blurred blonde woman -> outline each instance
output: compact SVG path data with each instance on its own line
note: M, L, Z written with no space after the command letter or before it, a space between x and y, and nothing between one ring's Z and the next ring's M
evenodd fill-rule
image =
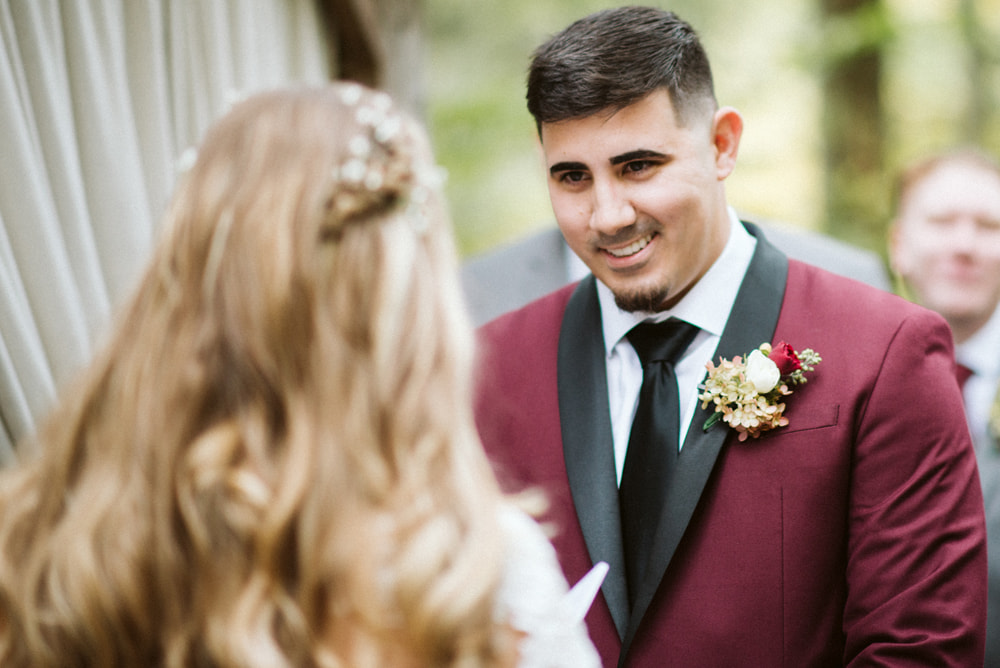
M162 238L145 276L104 349L25 449L36 453L0 480L0 666L424 666L597 665L596 655L577 616L556 619L567 588L550 547L534 523L503 500L478 443L469 406L473 338L457 285L455 251L424 131L396 111L388 97L351 83L324 88L284 90L257 95L237 105L209 131L166 212Z

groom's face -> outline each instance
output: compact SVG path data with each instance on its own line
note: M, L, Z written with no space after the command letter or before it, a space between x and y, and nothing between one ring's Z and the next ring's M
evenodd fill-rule
M675 304L704 274L720 254L728 238L729 222L722 182L732 168L741 128L739 116L734 110L706 111L699 117L680 123L668 93L661 89L622 110L577 119L542 124L541 137L548 177L548 185L555 217L569 245L596 276L612 290L620 308L633 311L663 310Z

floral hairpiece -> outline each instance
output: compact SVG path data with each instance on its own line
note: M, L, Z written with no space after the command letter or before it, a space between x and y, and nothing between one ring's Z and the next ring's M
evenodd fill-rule
M175 170L178 175L184 175L192 168L197 160L198 152L195 147L189 147L184 150L175 162Z
M812 371L822 358L814 351L808 348L797 353L788 343L782 341L773 347L765 342L744 358L738 356L730 360L721 359L718 367L709 361L706 366L708 374L699 397L703 409L714 403L714 411L702 427L706 431L721 420L737 431L739 440L744 441L749 437L758 438L764 432L790 424L784 414L785 407L782 398L793 393L790 387L808 382L804 374Z
M405 217L417 232L424 232L429 222L426 206L433 193L441 187L445 178L444 169L433 165L422 165L409 154L399 157L402 142L393 142L403 130L403 118L392 110L392 99L381 91L365 97L363 87L357 84L347 84L340 91L341 101L349 107L355 107L354 119L362 129L347 142L348 156L336 170L334 177L349 190L362 190L375 195L383 190L398 191L406 202Z
M184 175L193 167L197 160L198 154L198 149L194 146L188 146L176 160L174 165L175 171L178 176ZM249 94L248 91L232 88L225 90L223 97L223 102L221 115L228 113L233 107L247 99Z

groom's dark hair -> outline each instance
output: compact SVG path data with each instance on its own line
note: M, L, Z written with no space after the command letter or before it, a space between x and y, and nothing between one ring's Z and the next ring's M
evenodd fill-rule
M637 102L661 87L668 91L680 123L685 123L697 113L716 106L712 75L708 57L693 28L673 13L649 7L628 6L596 12L575 22L543 44L534 52L528 74L527 105L537 124L583 118L607 110L616 111Z

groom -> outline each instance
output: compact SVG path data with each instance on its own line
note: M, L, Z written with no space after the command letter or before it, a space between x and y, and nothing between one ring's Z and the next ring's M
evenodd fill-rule
M484 326L476 422L499 475L510 489L539 488L547 495L556 548L569 581L577 580L598 560L612 568L586 621L606 666L982 666L985 617L986 559L982 501L957 383L950 332L941 317L893 296L785 257L754 226L742 223L727 204L723 184L735 164L743 122L737 110L716 105L708 59L691 27L672 14L649 8L629 7L599 12L571 25L535 51L528 79L528 106L539 127L553 209L563 235L593 275ZM736 409L758 410L760 420L716 420L735 405L720 398L721 414L699 399L708 361L743 362L755 348L790 343L779 370L760 353L753 363L783 379L743 384ZM668 328L685 331L668 352L648 352L660 345L659 335L631 329L641 321L669 321ZM809 348L822 359L810 365Z

